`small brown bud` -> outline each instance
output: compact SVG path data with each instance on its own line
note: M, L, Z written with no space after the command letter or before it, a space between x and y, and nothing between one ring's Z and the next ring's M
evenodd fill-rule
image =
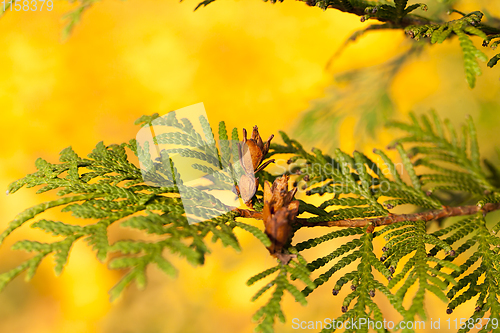
M370 290L369 292L369 296L372 297L376 296L375 295L375 291L374 290Z
M338 290L334 289L332 291L332 295L335 296L337 296L339 292Z
M258 179L254 179L253 177L247 175L247 174L243 174L245 175L242 175L239 181L238 187L240 194L240 195L244 202L247 202L251 200L255 193L258 186Z
M452 314L453 310L449 308L446 310L447 315L448 314Z
M262 163L269 150L271 140L273 139L274 135L271 135L265 143L263 142L258 130L258 126L254 126L251 137L250 139L247 139L247 134L246 129L243 129L243 144L240 149L240 156L245 156L246 154L245 149L248 149L250 156L251 164L252 168L255 173L261 170L274 161L274 160L267 161L266 163ZM245 163L244 167L247 172L250 167L249 163Z
M343 313L347 312L347 308L348 310L347 306L343 306L342 305L341 310Z
M294 255L283 252L284 247L289 240L293 233L292 226L298 213L299 201L293 199L296 192L297 188L288 191L288 187L289 175L283 175L282 177L276 178L272 185L267 181L264 182L264 196L263 219L266 235L271 239L272 243L268 249L272 255L279 259L282 263L287 264Z

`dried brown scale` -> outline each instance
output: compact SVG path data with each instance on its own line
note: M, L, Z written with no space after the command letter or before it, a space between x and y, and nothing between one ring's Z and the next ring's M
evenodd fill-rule
M288 191L288 185L289 175L283 175L282 177L275 179L272 185L267 181L264 184L264 205L262 213L262 217L265 228L265 232L271 241L271 246L267 248L271 254L286 264L292 258L296 256L284 252L284 247L289 241L292 234L292 226L295 222L299 207L299 201L293 200L296 192L297 188Z
M252 176L247 174L245 174L240 177L239 183L237 189L241 197L245 203L249 202L252 198L258 186L258 179L256 179Z
M248 140L246 129L243 129L243 143L239 144L239 148L238 152L241 165L245 173L240 177L238 185L236 187L237 192L249 208L253 208L251 199L252 199L259 185L258 178L254 178L255 173L263 169L269 164L274 162L274 159L262 163L269 150L270 143L274 135L271 135L265 143L263 142L258 130L257 126L254 126L251 138Z
M251 157L253 169L255 173L261 170L266 166L275 160L270 160L261 165L269 150L271 140L273 139L274 135L271 135L265 143L263 142L261 137L258 131L258 127L254 126L251 137L250 139L247 139L247 134L246 129L243 129L243 143L248 147Z

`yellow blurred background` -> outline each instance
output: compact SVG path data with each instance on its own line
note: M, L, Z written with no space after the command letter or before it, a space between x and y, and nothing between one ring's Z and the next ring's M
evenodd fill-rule
M38 156L56 163L60 150L71 145L79 155L86 155L101 139L106 144L125 142L134 137L138 129L133 123L140 115L166 112L200 102L204 103L209 119L213 125L224 119L228 127L249 128L257 124L264 139L280 130L292 131L299 115L310 107L310 101L325 97L334 73L378 64L409 48L402 32L379 32L368 35L350 46L328 71L325 66L332 55L352 32L367 25L353 15L307 7L303 2L289 1L273 5L258 0L248 1L220 0L193 13L196 2L137 0L117 1L105 0L89 9L68 40L61 43L62 15L73 7L65 1L55 1L52 12L10 12L0 19L0 105L1 115L0 188L5 189L9 183L35 170L34 162ZM150 268L148 286L141 292L133 284L114 304L109 302L107 291L119 280L121 272L110 271L82 241L76 243L61 277L54 277L52 258L46 259L28 284L19 276L0 295L0 332L34 333L129 333L252 332L256 324L249 319L267 297L253 304L250 299L262 284L248 287L244 283L250 277L274 264L266 249L246 233L239 233L243 250L241 254L214 244L205 266L194 268L177 259L173 259L180 272L176 280ZM492 151L498 132L499 68L485 69L474 90L469 89L465 81L460 50L456 40L427 49L418 57L403 66L389 89L399 118L412 109L422 113L432 107L458 124L466 114L473 114L479 129L479 138L487 154ZM309 297L309 305L303 308L286 295L284 309L288 323L276 325L276 332L293 332L291 319L318 320L340 316L339 298L332 298L333 279ZM14 195L0 196L1 230L21 211L40 202L53 198L54 194L35 195L33 189L23 189ZM11 269L29 255L8 250L15 241L26 238L49 242L51 237L25 226L8 237L0 249L0 272ZM357 146L353 125L358 120L353 113L340 127L340 147L349 152L356 148L369 152L375 146L382 149L394 136L390 131L381 130L377 139L363 147ZM460 8L467 12L487 4L491 14L500 16L500 4L496 1L464 1ZM442 302L429 298L428 314L441 313L442 321L447 319ZM57 212L49 212L44 217L72 223L88 223ZM129 236L128 231L112 226L112 240ZM470 314L469 308L454 313L454 318ZM400 319L392 313L386 312L387 318ZM300 237L307 237L315 232L309 231Z

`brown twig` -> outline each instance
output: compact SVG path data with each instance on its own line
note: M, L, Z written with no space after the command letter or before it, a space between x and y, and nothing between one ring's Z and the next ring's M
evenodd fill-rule
M384 23L385 29L403 29L409 26L419 26L435 24L442 24L443 22L434 20L415 14L408 14L401 18L391 18L383 16L377 16L375 12L372 11L369 18ZM339 11L360 16L362 21L365 21L365 16L370 14L365 10L369 7L374 7L374 4L367 1L362 1L355 4L346 5L342 0L339 4L338 0L337 2L329 3L328 8L339 10ZM500 27L489 26L481 23L479 26L484 33L489 36L500 33ZM317 0L300 0L311 6L316 6ZM494 23L499 23L492 19L488 19Z
M253 218L261 220L263 219L263 215L261 212L250 210L235 208L230 209L233 211L239 213L239 215L240 217Z
M426 18L418 15L412 14L407 14L401 20L397 21L392 20L386 17L379 16L375 15L370 18L383 22L389 23L397 27L403 28L410 25L421 25L428 24L432 23L431 19ZM373 3L366 2L362 2L358 4L351 4L350 6L346 6L341 3L329 3L328 8L335 9L346 13L350 13L358 16L363 17L368 14L366 10L369 7L374 7ZM315 6L317 1L313 0L305 0L306 4L310 6Z
M319 226L336 227L364 227L371 224L373 227L391 224L404 221L415 221L419 220L428 221L455 216L472 215L482 211L483 214L500 209L500 203L486 203L484 206L480 207L476 205L452 207L443 206L443 209L437 210L433 210L425 212L412 214L391 214L381 217L357 219L348 219L333 221L309 222L304 218L297 218L296 221L302 227L315 227ZM239 213L241 217L246 217L258 219L262 219L262 213L238 208L234 208L233 210Z

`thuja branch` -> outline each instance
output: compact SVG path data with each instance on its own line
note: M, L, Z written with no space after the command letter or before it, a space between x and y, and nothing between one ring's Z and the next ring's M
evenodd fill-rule
M183 132L162 133L155 141L180 145L174 152L195 160L193 165L206 171L214 186L187 187L175 165L162 149L159 159L151 160L149 144L132 140L126 144L105 146L102 142L84 159L69 148L63 150L58 165L39 158L35 164L38 171L12 183L8 190L9 196L23 187L42 186L37 193L58 189L58 196L72 195L39 205L20 214L0 236L0 242L9 234L48 209L65 206L62 210L80 218L99 220L94 224L76 225L43 219L33 222L31 226L65 239L50 243L25 240L16 243L12 249L32 252L34 256L0 276L0 290L25 270L31 279L42 260L53 252L56 260L55 271L59 275L67 261L73 243L82 237L96 250L98 259L104 261L114 252L109 268L130 270L111 291L112 300L133 280L142 288L146 282L146 268L153 264L172 277L177 271L170 262L168 252L178 254L194 265L203 265L209 250L207 237L237 250L241 249L233 229L240 228L254 235L280 263L250 278L249 285L274 273L276 277L257 292L254 301L272 287L276 288L270 300L256 315L261 332L272 332L275 318L286 321L279 304L286 289L302 304L306 304L305 297L351 263L359 260L358 267L338 279L332 292L336 296L344 284L351 283L351 292L343 302L340 322L359 316L380 320L381 312L367 312L365 305L370 304L370 309L379 309L372 299L376 289L387 296L393 307L408 321L418 315L425 319L424 300L426 291L430 291L448 303L448 313L479 293L474 316L482 316L489 310L493 319L499 320L498 285L498 257L500 222L489 229L483 216L500 208L500 172L493 163L485 162L486 171L482 167L475 127L470 117L462 128L460 137L448 121L441 122L436 113L432 114L433 121L424 115L419 119L411 113L411 123L392 122L388 125L408 133L393 145L402 161L396 165L381 149L372 152L380 158L376 163L358 150L349 155L336 148L334 159L314 147L309 154L300 143L281 132L284 145L271 143L272 135L264 142L255 126L249 139L244 131L243 143L239 140L237 128L232 131L233 144L228 144L228 134L224 123L219 124L219 148L197 144L201 135L187 118L177 119L175 112L157 120L158 115L140 117L139 123L152 123L175 128ZM109 241L108 226L121 219L121 226L156 235L155 239ZM331 253L309 261L302 256L303 251L335 238L361 235L334 246ZM340 228L290 246L298 228L335 225ZM210 193L218 186L228 191L232 188L249 208L228 207ZM308 195L329 193L334 195L317 206L297 199L295 194L300 187ZM280 153L286 155L288 168L276 177L264 170ZM465 215L469 216L429 234L425 222ZM200 168L201 162L210 162L215 166L222 161L230 161L227 174L217 173L211 168ZM407 204L417 206L423 211L411 214L393 214L388 210ZM381 233L386 241L381 259L374 253L372 239ZM414 284L419 286L409 310L402 306L407 290ZM262 219L264 228L236 221L236 217ZM143 170L131 163L126 148L142 161ZM309 275L327 264L332 266L312 281ZM204 133L212 133L206 118L199 117ZM307 287L301 292L293 282L299 278ZM465 273L477 261L479 265L474 274ZM378 270L384 277L382 281L371 273ZM460 266L452 262L460 255L463 259ZM198 218L201 222L189 223L188 216ZM478 204L467 206L462 204L464 199ZM447 256L443 258L435 255L442 249ZM375 226L384 226L380 232L373 233ZM463 243L453 250L452 245L463 239ZM147 185L153 180L162 187ZM443 272L443 268L452 269L453 273ZM308 212L312 217L298 218ZM207 152L214 152L212 160ZM232 160L227 156L239 156Z
M238 208L234 208L231 210L237 213L238 213L239 217L252 218L256 219L261 220L263 219L263 215L262 212L260 212L252 210L242 209Z
M474 124L470 118L463 128L465 135L459 143L454 132L450 128L450 139L437 115L433 112L435 131L429 119L423 115L422 126L413 114L413 125L398 123L390 124L411 133L409 137L399 139L393 146L398 150L404 170L398 171L395 164L382 151L375 149L373 153L380 156L384 163L377 165L365 155L356 151L351 156L337 149L334 158L323 154L319 149L312 148L313 154L307 153L298 142L280 132L285 145L272 144L269 157L278 154L296 154L286 162L292 166L283 175L276 177L273 184L266 180L263 184L264 193L263 200L254 201L263 204L263 209L249 210L231 207L240 216L264 220L265 232L275 247L283 250L285 244L292 240L295 231L303 227L314 227L319 226L356 228L365 227L370 234L377 226L386 226L400 222L424 222L456 216L473 215L479 213L485 214L500 209L498 189L490 183L480 165L479 152ZM293 198L298 188L298 182L303 182L302 189L308 188L306 195L331 193L335 193L334 197L317 206L301 202L297 210ZM439 195L441 190L466 192L478 196L476 205L464 206L456 202L445 202ZM388 210L403 204L413 204L427 211L411 214L393 214ZM414 146L407 152L401 143L408 142L426 143L424 146ZM424 166L438 173L417 174L415 167ZM289 173L295 176L292 190L288 190ZM281 259L285 251L270 250L271 254ZM317 216L305 218L297 217L303 211ZM403 181L401 171L408 174L411 185ZM386 172L382 172L381 166L392 175L393 180L388 179ZM440 162L455 164L454 170ZM392 198L379 202L381 196ZM330 211L325 210L333 206L340 207ZM265 174L265 178L271 180L270 174ZM262 160L262 156L259 152L259 164ZM438 195L433 195L434 190L438 190ZM466 148L470 146L470 157ZM431 141L433 146L427 146Z
M366 20L371 19L386 23L385 27L390 29L405 28L411 26L440 25L444 23L442 20L435 20L415 14L408 14L419 8L427 12L428 6L423 3L412 4L407 6L407 1L396 1L395 5L386 4L378 5L371 2L362 1L334 0L327 1L321 0L302 0L309 6L316 6L325 9L334 9L339 11L356 15L361 17L362 23ZM473 25L479 24L483 15L478 11L468 14L462 13L456 10L451 10L450 13L455 12L461 14L465 18L469 17L474 20ZM499 34L500 28L486 25L480 24L480 28L488 35ZM455 22L459 20L455 20L447 23Z
M483 214L500 209L500 203L487 203L483 206L473 205L453 207L444 206L443 209L411 214L391 214L387 216L373 218L359 219L347 219L334 221L314 222L309 222L305 219L297 219L298 224L303 227L314 227L318 226L339 227L365 227L369 225L376 226L388 225L404 221L425 221L425 222L456 216L472 215L482 211Z
M434 23L429 19L418 15L406 14L409 12L398 12L396 7L389 5L374 5L373 3L360 1L339 1L305 0L304 2L309 6L317 6L324 9L335 9L339 11L356 15L362 17L362 21L369 19L375 19L381 22L390 23L392 27L396 27L403 28L410 25L420 25ZM421 7L424 10L428 10L425 4L419 4L411 10Z
M432 44L440 43L449 38L457 36L464 54L464 65L467 81L472 89L475 85L475 76L482 74L476 58L483 61L488 60L487 56L475 47L469 37L474 36L482 38L484 47L490 46L494 50L500 42L496 39L500 38L500 27L487 25L482 22L483 13L476 11L467 14L456 10L450 10L449 13L456 12L463 16L457 20L445 21L438 19L431 19L410 13L419 8L427 11L427 5L422 3L408 5L408 0L395 0L393 4L378 4L365 1L333 0L303 0L307 5L320 7L325 10L331 8L359 16L362 22L371 19L384 23L382 24L373 24L364 29L355 32L348 40L352 40L370 30L395 29L401 29L411 38L418 40L426 37ZM500 59L500 55L498 54L489 59L488 67L494 67Z
M487 203L483 206L477 205L472 205L453 207L444 206L443 209L429 211L410 214L390 214L387 216L371 218L350 219L346 219L331 221L313 222L309 222L304 218L297 218L295 222L298 227L316 227L320 226L333 227L365 227L370 225L377 226L388 225L404 221L424 221L426 222L450 217L459 216L472 215L481 212L484 214L500 209L500 203ZM255 211L237 208L234 208L233 211L237 212L240 217L251 218L262 220L263 216L262 212Z

